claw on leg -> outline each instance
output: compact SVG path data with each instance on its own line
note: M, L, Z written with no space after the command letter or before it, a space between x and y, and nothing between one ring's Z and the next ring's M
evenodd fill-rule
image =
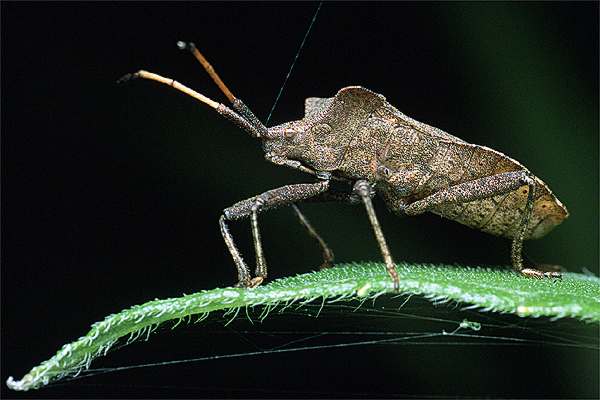
M562 278L562 274L559 272L553 271L555 272L547 271L545 272L537 269L531 268L525 268L521 270L520 271L521 274L527 277L531 277L539 279L548 278Z
M264 278L260 276L255 276L257 277L252 278L248 287L250 288L254 288L260 285L264 280Z
M320 269L325 269L333 267L334 258L334 254L331 249L327 248L326 247L323 251L323 261L321 265L320 264Z
M244 281L240 281L234 285L234 287L239 288L253 289L261 285L265 278L258 276L255 277Z

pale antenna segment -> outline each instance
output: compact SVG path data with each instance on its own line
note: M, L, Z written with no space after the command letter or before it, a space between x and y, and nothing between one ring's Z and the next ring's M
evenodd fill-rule
M219 103L209 98L178 82L173 79L164 77L160 75L150 72L142 70L132 74L127 74L120 78L117 83L125 82L132 79L139 78L155 81L172 87L186 94L215 109L219 108Z

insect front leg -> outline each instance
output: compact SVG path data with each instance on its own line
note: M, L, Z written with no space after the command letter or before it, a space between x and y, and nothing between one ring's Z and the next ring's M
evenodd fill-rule
M534 268L523 268L523 243L534 205L536 186L535 181L526 170L517 171L502 173L455 185L443 190L434 193L429 196L408 205L403 211L408 215L417 215L429 210L434 207L448 203L463 203L487 198L508 193L517 189L524 185L528 185L528 197L524 208L521 212L521 219L517 230L513 237L511 248L511 257L513 268L524 275L535 277L559 277L560 273L552 272L544 272Z
M366 209L370 222L372 226L383 257L385 262L387 271L393 281L395 290L398 290L399 286L399 279L395 264L394 263L378 220L371 200L372 187L366 180L359 180L354 184L353 192L360 197Z
M317 183L288 185L268 191L257 196L239 202L224 210L223 214L220 218L219 223L224 240L238 270L238 286L245 287L257 287L267 276L267 266L263 252L257 216L259 212L308 199L327 191L329 187L329 181L322 181ZM226 221L241 219L250 217L253 238L256 256L256 275L253 279L249 269L235 245L233 238L228 228Z

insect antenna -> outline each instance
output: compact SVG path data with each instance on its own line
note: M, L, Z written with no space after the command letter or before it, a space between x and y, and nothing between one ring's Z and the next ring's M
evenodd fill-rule
M197 48L194 43L188 42L178 41L177 45L180 50L188 50L199 62L215 83L232 104L233 109L246 119L249 123L255 127L262 137L268 137L268 129L243 102L234 95L224 83L206 58Z
M212 66L204 56L197 48L193 42L189 42L177 41L177 47L181 50L188 50L200 63L219 88L232 104L236 98L233 94L224 83L216 72Z
M138 72L127 74L118 79L116 83L121 83L138 78L150 80L167 85L190 96L214 109L219 113L227 118L246 131L252 136L258 138L263 136L262 131L258 129L243 116L237 113L223 104L215 101L172 79L150 72L143 70L138 71Z
M178 82L173 79L164 77L160 75L143 70L137 71L139 72L127 74L118 79L116 83L122 83L133 79L140 78L155 81L172 87L196 99L212 108L217 109L219 105L219 103L209 98Z

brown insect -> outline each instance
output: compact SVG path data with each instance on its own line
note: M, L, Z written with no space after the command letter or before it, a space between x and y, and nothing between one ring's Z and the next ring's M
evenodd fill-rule
M382 196L390 210L401 216L411 216L431 212L487 233L512 239L511 257L513 268L523 275L533 277L560 276L558 272L524 266L522 252L523 240L541 238L568 217L568 212L544 182L517 161L488 147L468 143L439 129L417 121L405 115L389 104L383 96L362 87L354 86L342 88L333 98L306 98L304 119L266 128L244 103L231 93L208 62L192 43L179 42L178 47L191 51L232 104L233 109L214 101L171 79L142 70L119 79L143 78L166 84L191 96L208 105L262 142L266 160L275 164L290 167L312 175L317 179L312 183L287 185L239 202L224 210L219 222L222 235L237 267L239 286L252 287L259 285L267 276L267 265L264 257L257 218L259 212L290 204L308 231L322 246L324 257L323 268L333 263L333 253L296 206L299 201L340 201L364 204L388 271L397 289L399 280L397 272L372 204L372 197L378 194ZM250 218L256 255L256 268L254 278L241 256L228 229L227 221Z

